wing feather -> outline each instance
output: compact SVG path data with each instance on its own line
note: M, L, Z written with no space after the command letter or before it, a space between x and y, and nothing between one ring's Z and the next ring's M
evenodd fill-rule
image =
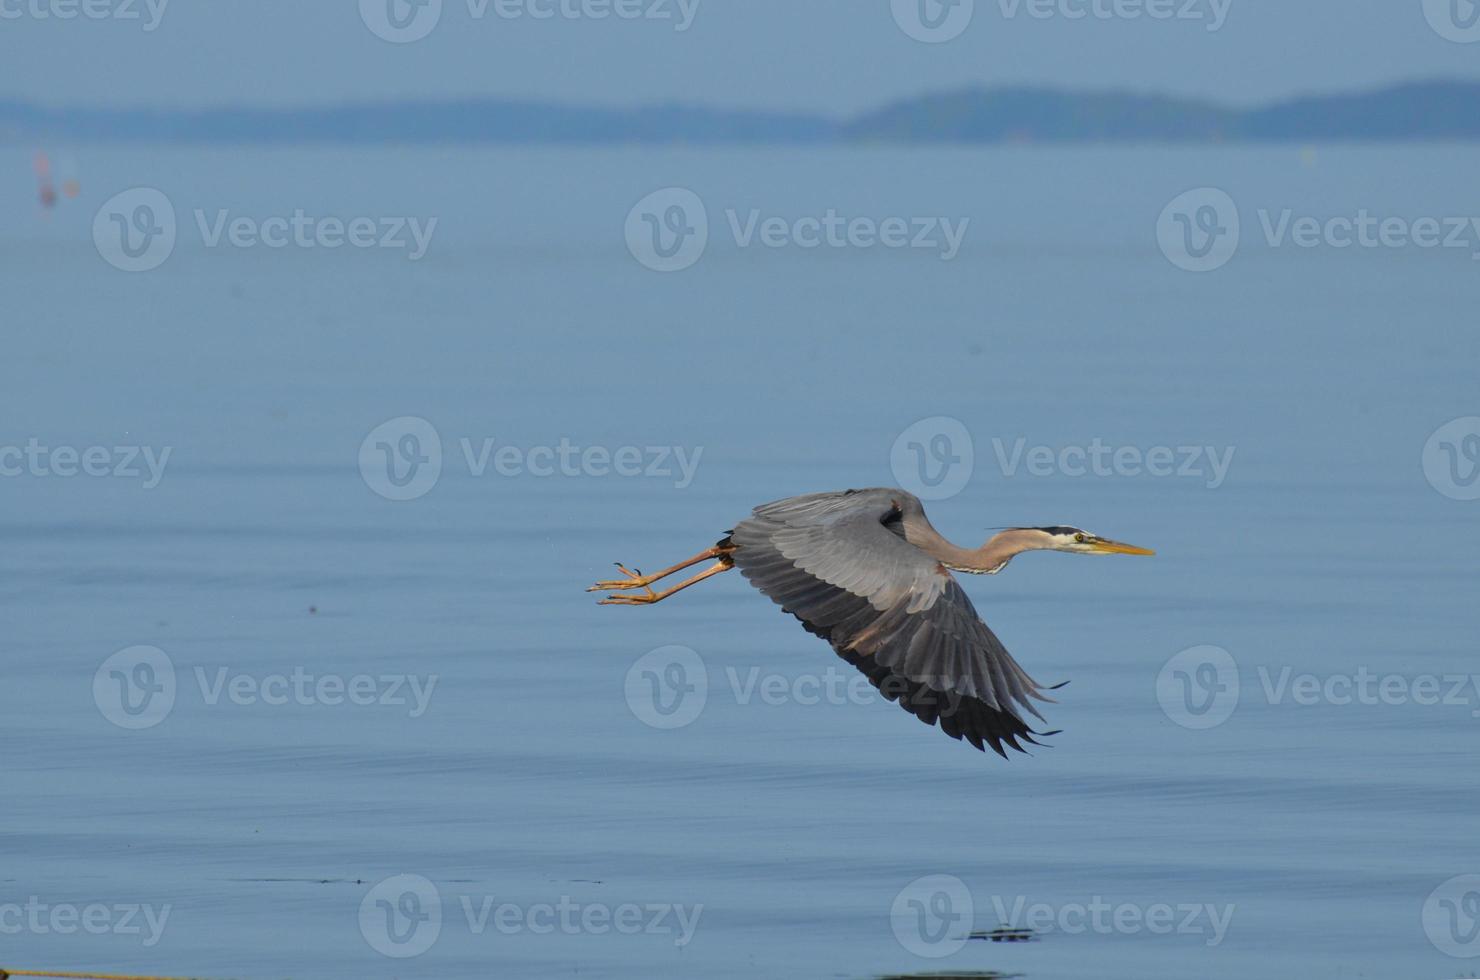
M730 534L734 562L749 581L830 644L842 658L856 667L888 698L952 737L1005 756L1003 745L1022 752L1022 742L1037 744L1022 712L1041 718L1032 700L1052 700L1013 659L978 615L961 586L944 566L905 539L899 522L905 513L924 515L918 499L899 489L878 489L805 495L761 505Z

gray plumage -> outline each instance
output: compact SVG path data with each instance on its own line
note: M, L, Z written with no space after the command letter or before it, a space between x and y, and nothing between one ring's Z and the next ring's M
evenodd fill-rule
M1018 527L999 531L978 548L961 548L947 541L930 525L919 499L901 489L883 488L803 495L762 505L713 547L649 576L618 563L622 578L598 581L587 591L609 591L602 605L651 606L737 566L753 585L799 619L807 630L827 640L842 658L862 671L881 692L927 723L982 750L988 746L1006 758L1004 745L1020 751L1038 735L1025 720L1025 712L1042 720L1032 701L1051 701L983 623L951 571L997 574L1016 556L1032 550L1091 555L1154 555L1152 550L1107 539L1072 526ZM714 564L659 592L652 585L707 560Z
M880 692L928 724L937 724L945 733L981 749L988 746L1005 757L1004 744L1019 751L1038 734L1024 721L1024 712L1042 719L1032 702L1053 700L1014 660L981 618L949 568L991 572L1001 567L948 544L929 523L919 498L899 489L881 488L797 496L757 507L719 546L735 548L729 559L753 585L802 622L807 630L827 640L842 658L862 671Z

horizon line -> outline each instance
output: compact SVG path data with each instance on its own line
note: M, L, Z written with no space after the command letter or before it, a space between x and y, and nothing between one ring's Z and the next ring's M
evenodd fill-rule
M542 98L537 96L472 94L348 97L335 101L288 103L253 103L225 101L202 104L162 103L50 102L28 97L0 97L0 107L17 106L53 112L151 112L176 114L226 112L288 113L402 106L468 104L495 104L620 113L660 110L684 110L717 113L803 118L843 122L914 101L954 94L1020 92L1062 95L1164 99L1213 107L1241 114L1294 102L1369 95L1409 88L1441 86L1480 86L1480 76L1472 78L1448 75L1416 77L1343 89L1307 90L1248 103L1237 103L1216 97L1177 93L1171 90L1117 86L1099 88L1068 86L1047 82L980 82L924 89L875 103L871 109L834 111L800 108L766 108L671 99L624 103L585 102L562 98Z

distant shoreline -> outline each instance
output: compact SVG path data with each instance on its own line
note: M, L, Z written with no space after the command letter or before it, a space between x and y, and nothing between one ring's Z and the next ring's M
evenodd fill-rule
M493 99L404 102L297 108L128 109L56 108L0 99L0 143L90 142L220 145L558 145L581 146L662 145L969 146L994 145L1220 145L1374 143L1464 143L1480 141L1480 82L1433 81L1404 84L1362 93L1302 97L1246 109L1169 96L1020 87L960 90L922 95L849 118L669 105L616 109Z

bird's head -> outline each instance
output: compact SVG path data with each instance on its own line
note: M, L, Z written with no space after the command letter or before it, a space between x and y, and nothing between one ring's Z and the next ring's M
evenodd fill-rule
M1114 541L1071 526L1049 526L1045 527L1010 527L992 536L979 550L945 557L942 562L949 568L979 574L994 574L1002 570L1015 556L1031 551L1055 551L1080 554L1099 555L1119 554L1148 556L1156 554L1153 550Z
M1100 555L1116 554L1150 556L1156 554L1153 550L1114 541L1072 526L1050 526L1013 529L1029 534L1039 550L1049 550L1079 554Z

